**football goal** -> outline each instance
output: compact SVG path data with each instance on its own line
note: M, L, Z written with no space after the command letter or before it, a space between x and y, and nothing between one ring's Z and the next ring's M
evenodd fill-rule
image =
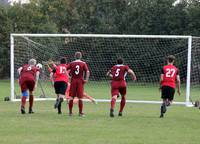
M159 80L162 66L166 64L165 58L169 55L173 55L176 57L175 64L180 69L181 87L181 96L175 95L175 104L180 104L188 106L191 104L191 99L198 97L200 80L200 39L197 37L188 36L152 35L124 35L90 34L11 34L10 39L10 69L11 77L10 81L11 87L11 101L19 101L21 93L18 83L18 78L17 69L24 64L27 63L30 58L35 58L37 62L42 64L43 66L40 76L38 87L35 92L35 100L51 100L55 99L54 89L49 79L49 73L46 64L50 59L56 62L62 57L66 57L68 62L73 61L74 59L74 53L77 51L81 51L83 55L83 60L86 61L91 72L89 83L85 85L85 92L92 96L100 102L105 102L110 101L110 81L109 77L106 77L106 72L115 64L118 57L122 57L127 65L135 71L138 80L133 83L128 75L126 80L128 85L127 92L127 102L146 103L160 103Z

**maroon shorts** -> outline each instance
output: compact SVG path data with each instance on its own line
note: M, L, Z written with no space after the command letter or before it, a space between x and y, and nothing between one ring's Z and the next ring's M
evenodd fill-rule
M114 96L116 95L119 96L119 94L124 95L126 95L126 82L124 81L112 81L111 84L111 95Z
M35 85L35 81L33 80L25 80L21 82L20 81L21 92L23 92L27 90L32 91L34 90Z
M84 83L83 80L77 79L73 79L75 80L72 80L69 93L69 96L74 97L82 98L83 96L84 87Z

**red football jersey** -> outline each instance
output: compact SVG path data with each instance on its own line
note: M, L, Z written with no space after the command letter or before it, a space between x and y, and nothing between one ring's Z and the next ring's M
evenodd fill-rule
M176 78L178 74L179 76L179 70L173 65L167 65L163 67L162 70L162 74L164 75L163 77L163 81L161 82L162 86L169 86L173 88L177 87L176 86Z
M70 74L72 78L72 80L75 79L82 79L83 81L84 73L85 72L89 71L88 68L87 64L84 62L80 60L76 60L68 64L67 69L70 70Z
M113 76L112 80L115 81L124 81L126 76L129 69L129 66L121 64L119 65L120 64L113 66L111 69L111 73Z
M68 83L68 75L67 68L66 64L60 64L56 67L55 68L53 71L54 73L54 79L55 83L57 81L63 81L67 83Z
M35 66L31 66L27 64L23 66L21 72L20 71L20 76L19 80L22 81L26 80L27 79L36 81L35 80L35 76L37 71L40 71L38 70L40 69Z

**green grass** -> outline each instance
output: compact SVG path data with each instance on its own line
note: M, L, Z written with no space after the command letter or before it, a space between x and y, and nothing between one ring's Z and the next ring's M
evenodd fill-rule
M135 83L134 82L130 82L129 84L128 82L127 93L127 98L131 100L158 100L156 101L160 100L160 92L158 89L158 84L151 85L145 84L147 85ZM110 97L110 86L109 82L89 82L89 83L85 85L85 91L90 95L97 99L109 99ZM55 97L54 89L49 81L45 82L41 82L41 84L46 96L49 97ZM192 86L191 89L192 100L193 98L194 100L200 98L199 91L200 93L200 86ZM176 92L174 101L179 101L184 102L185 100L185 93L186 95L185 89L185 85L182 85L181 92L181 96L179 97ZM10 86L9 81L7 80L3 80L0 84L2 85L3 89L7 90ZM20 88L17 81L15 81L15 94L19 96L21 95ZM35 96L39 97L37 96L43 95L42 90L40 85L38 83L38 88L36 89ZM10 90L8 91L3 93L3 95L10 95Z
M74 144L149 144L199 144L199 138L200 126L199 122L200 118L200 111L195 108L189 108L182 106L174 106L170 107L164 119L158 118L159 114L159 105L153 104L137 104L129 103L126 105L123 117L109 118L109 103L100 103L96 105L89 103L85 103L84 108L87 117L79 117L77 113L77 104L74 108L74 116L70 118L67 114L68 109L66 108L66 104L63 105L63 114L58 116L53 108L53 101L36 102L34 106L35 114L31 115L27 114L22 116L19 111L20 103L18 102L4 102L3 97L9 95L9 86L8 81L4 81L0 80L0 144L67 144L65 143ZM128 91L128 96L130 100L133 96L141 99L154 96L159 98L159 94L156 88L144 88L131 86ZM99 98L110 98L109 87L105 85L101 85L105 88L97 89L94 84L91 88L87 87L86 89L89 94L97 96ZM119 107L118 103L115 112L117 116L117 111ZM197 95L198 89L193 92ZM137 94L141 96L137 97ZM107 92L106 96L104 93ZM143 95L139 93L144 93Z

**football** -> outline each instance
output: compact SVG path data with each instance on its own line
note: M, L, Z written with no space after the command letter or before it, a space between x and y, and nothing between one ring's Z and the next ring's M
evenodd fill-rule
M42 64L40 63L39 62L36 66L37 68L42 69Z

